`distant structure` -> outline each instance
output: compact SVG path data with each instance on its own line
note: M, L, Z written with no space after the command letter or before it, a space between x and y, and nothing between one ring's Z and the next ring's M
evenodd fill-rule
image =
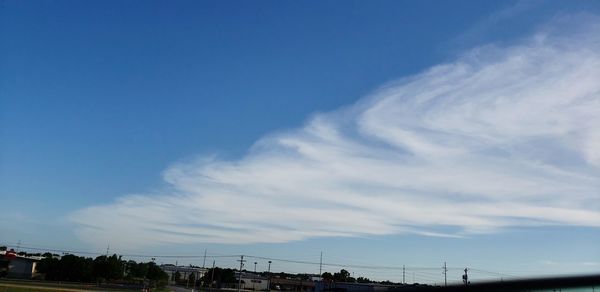
M315 281L314 292L340 291L349 292L386 292L392 289L399 289L415 287L417 286L413 285L387 285L375 283L357 283L335 282L331 282L321 281L316 283Z
M268 278L255 273L241 271L241 279L239 271L235 271L236 282L240 283L241 289L250 290L269 290L269 283Z
M12 249L8 251L0 251L0 276L5 276L9 278L24 279L30 279L37 278L41 275L36 272L36 267L40 257L34 256L19 255Z
M314 291L317 282L304 278L307 276L301 277L287 277L281 278L283 277L274 276L276 277L271 278L271 289L275 290L296 291Z
M199 267L187 266L178 266L170 264L164 264L159 266L162 270L169 275L169 283L174 284L176 280L174 275L179 272L181 282L182 281L186 281L189 279L190 275L194 275L193 279L198 280L205 274L208 269Z

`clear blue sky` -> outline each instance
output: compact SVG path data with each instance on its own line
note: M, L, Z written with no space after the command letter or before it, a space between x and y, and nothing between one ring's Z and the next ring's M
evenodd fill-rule
M199 253L246 254L316 261L322 250L329 262L384 266L440 266L445 260L453 267L470 266L503 273L565 273L600 271L599 230L600 165L595 147L598 125L570 118L597 114L599 96L592 86L571 76L596 76L597 69L584 67L598 59L598 55L583 56L582 48L595 49L599 43L586 40L596 33L600 2L585 1L174 1L1 1L0 6L0 197L2 201L0 239L3 243L98 251L110 243L116 251L138 253ZM553 109L559 103L538 104L545 94L530 94L537 83L565 80L565 92L588 97L587 113L576 110L555 117L552 110L520 116L523 107ZM512 102L519 107L502 109L466 120L462 105L482 106L477 102L486 99L483 109L502 103L503 90L518 82L507 77L523 74L540 78L514 87L513 96L527 96ZM381 205L365 207L367 213L355 212L365 199L384 203L409 202L420 215L374 218ZM445 195L481 212L466 214L440 202L439 209L422 207ZM257 218L250 212L232 220L227 207L238 202L254 212L261 207L278 211ZM480 186L444 171L445 167L478 174L494 183ZM564 49L572 63L558 64L558 71L537 64L561 59L538 48ZM222 230L240 230L251 238L294 230L293 234L245 243L246 237L232 236ZM115 233L97 227L139 220L144 216L157 228L134 222ZM420 96L431 96L439 88L446 90L431 108L415 105ZM169 233L172 224L178 232L165 242L136 245L132 243ZM576 98L558 89L549 93L566 104L578 104ZM382 276L372 270L350 269L358 274L398 280L397 272ZM531 125L531 133L495 120L500 114L519 125ZM536 64L513 64L513 56L540 58ZM313 267L287 265L282 270L315 272ZM548 33L550 41L530 44L541 33ZM473 157L455 154L455 150L482 151ZM439 211L456 221L449 223L431 214ZM149 229L122 241L131 229ZM567 129L561 133L548 130L547 120L555 121L553 128ZM436 271L416 281L439 280ZM490 205L516 211L496 214ZM282 214L296 214L287 222L266 224L282 220ZM572 128L588 129L571 138ZM581 145L563 146L582 137ZM490 68L499 68L497 75L486 75ZM295 185L309 186L298 195ZM341 167L328 179L332 165ZM344 225L337 220L365 222ZM537 163L518 166L516 160ZM137 220L123 215L138 212ZM506 137L492 143L488 137ZM492 220L481 214L495 213ZM311 201L321 207L311 210Z

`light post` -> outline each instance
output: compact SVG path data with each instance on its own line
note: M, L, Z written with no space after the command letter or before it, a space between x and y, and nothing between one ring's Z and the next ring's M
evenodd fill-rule
M257 262L254 262L254 275L253 279L254 277L253 286L253 290L255 290L256 276L256 270Z
M271 291L270 290L270 268L272 261L269 260L268 263L268 268L267 281L268 285L267 286L267 290Z

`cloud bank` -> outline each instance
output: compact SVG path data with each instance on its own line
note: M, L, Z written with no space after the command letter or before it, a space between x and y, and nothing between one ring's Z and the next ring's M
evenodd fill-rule
M230 161L209 157L173 165L164 172L164 179L171 187L162 193L126 195L109 204L89 207L72 213L70 217L78 226L77 233L86 241L103 245L107 240L120 247L144 244L285 242L325 236L348 237L414 233L432 236L455 236L496 231L511 227L558 225L600 227L600 30L598 25L587 25L585 29L565 33L541 32L518 44L501 47L491 45L472 50L454 62L436 66L422 73L385 86L353 105L334 112L316 114L301 128L280 132L260 139L244 158Z

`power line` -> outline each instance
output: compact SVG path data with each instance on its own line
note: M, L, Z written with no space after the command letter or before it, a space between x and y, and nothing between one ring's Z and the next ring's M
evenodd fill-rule
M297 260L293 260L277 258L258 256L248 255L244 255L248 258L268 260L284 262L293 263L312 265L319 265L333 267L361 268L362 269L373 269L378 270L376 269L389 270L402 270L403 268L402 266L383 266L361 265L346 264L334 263L324 263L307 261ZM418 266L412 267L406 266L405 268L411 270L439 270L439 268L431 267L416 267ZM459 270L461 268L448 268L453 269Z
M321 275L323 266L373 270L386 271L398 271L402 270L403 276L403 284L405 280L406 271L418 272L421 275L426 275L437 278L437 274L431 272L440 270L441 268L416 266L412 267L404 265L400 266L388 266L366 265L347 264L337 263L324 263L321 257L318 262L269 257L250 255L242 255L246 258L257 259L306 265L319 265L319 270ZM184 254L180 255L172 254L146 254L126 253L120 254L116 251L114 252L124 257L145 258L195 259L204 258L203 263L208 258L237 258L243 256L239 254L214 254L194 255ZM100 251L95 252L91 251L81 251L66 249L46 248L31 246L20 246L21 249L69 254L94 255L102 255L105 253ZM510 278L521 278L518 276L504 273L496 272L480 269L469 268L470 271ZM443 269L445 285L447 282L447 272L450 270L462 270L462 268L454 267L448 267L445 263Z
M496 272L483 270L479 269L469 268L469 271L473 271L487 274L499 276L510 277L519 279L524 277L521 277L509 274Z
M390 266L354 265L350 264L330 263L315 262L268 257L248 255L243 255L248 258L276 261L310 265L314 265L334 267L361 268L359 269L389 270L401 270L405 268L411 270L439 270L439 268L429 267L410 267L406 266L402 267ZM118 253L119 255L129 257L167 258L233 258L240 257L240 254L230 255L174 255L146 254L122 254ZM21 248L25 248L30 250L65 253L73 253L91 255L102 255L102 252L95 252L79 251L63 249L57 249L39 248L28 246L21 246ZM461 268L452 268L456 270Z

